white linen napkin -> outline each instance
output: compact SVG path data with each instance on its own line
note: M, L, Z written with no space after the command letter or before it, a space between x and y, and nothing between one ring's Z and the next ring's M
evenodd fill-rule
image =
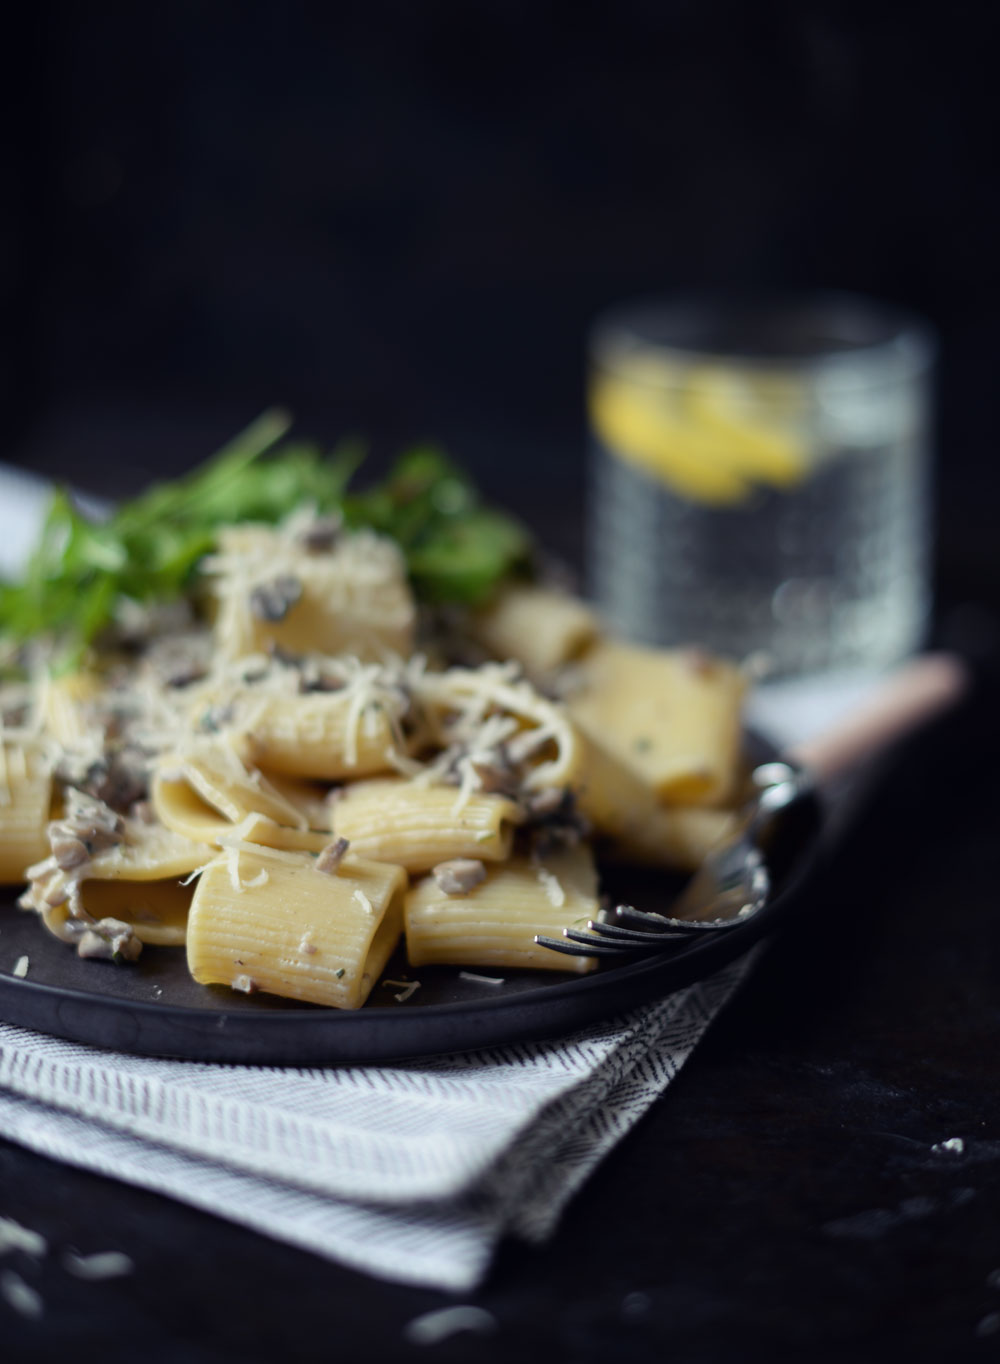
M177 1198L271 1236L384 1278L459 1292L473 1288L486 1273L497 1241L506 1234L540 1242L551 1233L565 1204L595 1166L668 1085L748 968L746 958L710 979L644 1008L552 1043L521 1045L392 1066L296 1069L198 1064L107 1053L0 1024L0 1134L48 1156Z
M272 1236L381 1277L459 1292L472 1288L486 1274L495 1245L505 1234L540 1242L553 1231L563 1207L590 1172L665 1089L751 966L746 957L713 977L660 1001L560 1040L380 1067L283 1068L200 1064L114 1054L46 1037L0 1022L0 1134L51 1157L169 1195ZM0 543L23 553L44 503L37 484L0 465ZM822 698L791 736L804 737L824 708ZM0 970L10 973L15 963L4 954L0 929ZM2 566L9 573L17 567L17 554L8 552Z

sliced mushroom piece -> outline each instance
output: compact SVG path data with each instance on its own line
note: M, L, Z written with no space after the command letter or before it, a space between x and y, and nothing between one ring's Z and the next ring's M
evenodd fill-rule
M431 872L437 885L446 895L465 895L486 879L486 869L482 861L475 859L458 858L437 864Z
M303 592L303 584L299 578L290 574L282 574L269 581L261 584L252 590L250 597L250 607L252 615L258 620L271 623L282 622L301 597Z

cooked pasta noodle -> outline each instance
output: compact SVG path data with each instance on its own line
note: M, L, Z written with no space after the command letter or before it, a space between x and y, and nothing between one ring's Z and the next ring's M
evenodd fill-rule
M545 681L560 667L580 656L595 641L600 631L596 614L580 600L565 593L536 586L518 584L506 588L489 607L474 614L469 622L473 637L482 642L493 656L504 660L513 659L520 663L529 677Z
M222 984L249 993L258 989L309 1002L346 1008L362 1005L400 937L406 876L402 869L352 857L335 875L321 872L308 854L245 846L229 850L210 863L199 880L188 923L187 960L194 979L204 984Z
M294 520L278 531L262 526L231 527L221 532L218 551L208 563L218 603L215 637L218 654L235 659L262 651L270 645L292 653L350 654L370 661L412 652L416 612L400 551L390 540L368 533L335 537L323 552L305 546L301 533L309 523Z
M597 874L590 849L584 844L549 854L542 860L519 856L489 868L483 881L462 894L447 894L433 876L420 879L406 897L405 932L410 965L445 964L586 971L594 969L594 958L562 956L534 943L536 932L557 937L566 926L583 925L598 914Z
M7 740L0 732L0 883L15 883L23 880L24 869L47 852L46 828L51 804L51 764L42 746L30 738Z
M487 861L504 861L511 853L515 826L525 821L524 810L508 797L476 792L460 802L453 787L423 785L414 780L392 779L360 782L348 785L331 805L332 831L348 840L352 848L359 855L397 864L412 872L421 872L449 859L469 857Z
M734 797L738 775L741 738L740 715L746 680L739 669L694 650L659 650L601 641L580 664L568 704L573 717L586 733L601 741L648 785L664 803L678 805L723 805Z
M150 881L103 880L91 879L80 883L80 903L85 914L96 923L110 918L128 924L142 944L157 946L183 946L193 889L176 881ZM77 943L81 935L73 932L74 918L67 903L54 907L47 906L42 912L43 920L50 931L67 942Z

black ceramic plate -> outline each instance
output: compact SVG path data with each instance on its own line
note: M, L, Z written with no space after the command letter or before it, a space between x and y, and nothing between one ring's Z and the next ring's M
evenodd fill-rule
M420 979L420 988L404 1003L396 1002L397 987L376 986L367 1005L359 1011L332 1010L262 995L245 997L223 987L202 987L189 978L183 949L147 949L134 966L83 960L44 930L35 914L17 910L13 890L0 908L0 1017L6 1022L86 1044L131 1053L217 1062L286 1064L365 1063L431 1055L543 1038L613 1015L692 983L741 955L803 901L802 886L816 866L820 820L814 802L806 800L786 811L768 856L776 891L770 903L746 923L656 957L601 966L589 975L468 968L472 974L503 978L500 985L469 980L454 969L421 967L416 973L400 958L389 963L384 979ZM615 875L611 869L606 880L609 890L641 908L666 909L678 885L662 873ZM21 955L29 958L28 976L17 979L10 973Z

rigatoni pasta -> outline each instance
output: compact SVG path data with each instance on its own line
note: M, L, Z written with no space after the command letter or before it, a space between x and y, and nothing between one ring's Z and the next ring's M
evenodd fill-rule
M332 873L322 872L309 854L240 846L228 849L208 865L199 880L188 923L186 958L193 977L202 984L222 984L247 993L261 990L312 1003L354 1009L363 1003L400 938L406 877L403 869L358 858L343 861Z
M595 612L578 598L564 592L531 584L515 584L504 589L490 606L473 614L470 619L470 631L473 637L484 645L493 657L517 660L531 679L545 682L560 667L579 657L599 637L600 625Z
M27 737L7 741L0 732L0 884L22 882L25 868L45 855L47 850L46 827L49 819L52 791L51 762L38 742Z
M735 797L739 771L742 702L747 680L738 668L694 649L660 650L602 640L579 664L567 702L574 719L585 732L599 740L648 785L662 802L673 805L723 805Z
M345 787L331 805L331 831L347 839L356 854L398 864L410 872L421 872L454 858L474 858L488 862L505 861L511 854L515 827L524 822L525 812L509 797L481 792L457 797L455 787L423 784L417 778L361 781Z
M304 828L307 822L304 813L267 780L258 769L245 767L230 745L224 743L207 747L202 743L188 755L162 758L152 783L152 799L154 810L165 827L191 840L212 843L248 815L258 813L290 828Z
M487 966L500 969L526 968L589 971L597 964L592 957L564 958L533 942L535 934L558 936L566 926L582 926L599 912L597 874L590 848L583 843L538 857L516 856L489 868L481 882L467 889L449 893L434 874L416 882L406 897L405 932L410 965L441 964Z
M401 553L391 541L373 534L339 535L335 527L320 527L306 513L277 530L258 525L229 527L220 533L218 551L207 564L218 604L216 640L220 655L237 659L273 648L297 654L351 655L369 661L410 654L413 646L416 612Z
M346 690L342 693L320 693L292 699L279 696L250 697L247 705L245 739L246 748L253 761L275 772L334 781L393 770L388 755L393 747L393 729L389 711Z
M143 881L86 879L79 884L79 902L84 913L96 923L106 925L108 920L123 925L142 945L177 947L185 945L188 915L194 888L176 880L147 880ZM44 906L41 916L49 930L65 941L76 944L82 936L73 929L80 920L71 914L69 904L65 902L57 906ZM82 955L114 956L114 943L109 942L106 929L94 933L93 951Z

